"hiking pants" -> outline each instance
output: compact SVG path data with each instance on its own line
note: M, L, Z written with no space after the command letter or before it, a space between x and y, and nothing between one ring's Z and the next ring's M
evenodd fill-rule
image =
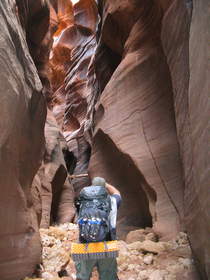
M76 275L78 280L90 280L91 275L94 267L96 266L99 274L99 279L102 280L116 280L118 279L117 272L117 265L116 258L106 258L104 259L100 259L96 260L94 259L79 261L75 262L76 269L77 273L77 275Z

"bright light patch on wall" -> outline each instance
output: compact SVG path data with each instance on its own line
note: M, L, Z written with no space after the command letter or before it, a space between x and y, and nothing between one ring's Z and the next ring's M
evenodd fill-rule
M70 1L74 4L73 5L80 1L81 0L72 0Z

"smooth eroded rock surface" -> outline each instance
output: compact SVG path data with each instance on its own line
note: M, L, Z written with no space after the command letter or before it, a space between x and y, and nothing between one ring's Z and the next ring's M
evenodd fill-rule
M74 193L73 188L69 181L68 172L64 158L64 154L68 149L65 140L58 127L55 119L51 112L48 110L46 123L45 126L45 135L46 143L45 154L43 160L42 165L39 170L37 175L39 179L38 183L36 176L33 185L33 189L36 189L40 196L40 200L42 211L40 228L46 228L53 223L60 223L71 222L73 219L75 214L74 201Z
M180 155L176 132L175 117L173 106L173 93L169 70L162 47L160 38L162 14L160 6L152 1L142 2L141 5L134 2L120 1L120 3L107 1L105 5L103 16L104 20L101 33L101 39L114 50L121 53L123 59L116 69L101 95L96 108L95 119L95 125L90 166L90 172L92 176L100 174L117 186L121 190L124 201L120 214L120 223L124 226L150 226L152 222L157 232L165 237L173 236L183 225L183 182ZM108 29L113 31L112 26L116 23L118 27L115 31L115 41L109 40ZM118 21L125 23L130 12L132 16L125 26ZM121 41L121 32L125 37ZM120 4L120 11L116 11ZM117 43L122 44L121 49ZM121 18L117 17L118 12ZM132 204L132 208L127 206Z
M207 100L209 92L208 66L209 14L208 1L161 0L157 1L97 1L98 8L94 1L81 0L75 6L59 1L57 12L58 28L53 47L51 58L51 83L53 91L50 101L51 108L68 143L69 150L72 154L72 171L76 174L89 172L90 177L97 175L105 177L107 181L119 188L123 198L123 203L119 213L119 233L124 239L129 231L142 227L152 227L162 239L173 238L181 229L188 232L195 258L204 279L208 279L209 275L210 246L209 241L209 171L208 148L209 106ZM80 179L72 181L76 192L89 183L89 179ZM168 277L164 271L152 271L151 279ZM139 278L145 279L143 273Z
M162 39L163 44L170 70L172 79L174 95L174 105L176 118L177 132L183 165L185 182L184 196L185 216L186 229L187 229L197 264L202 274L203 279L208 279L210 276L210 227L209 223L210 217L209 158L208 150L209 136L209 101L208 103L210 85L208 77L209 76L208 43L210 37L209 28L210 22L209 5L208 1L189 1L185 3L181 1L174 1L163 20Z
M0 278L6 280L15 280L20 279L26 275L32 273L37 263L40 263L41 250L41 246L38 229L38 218L34 206L35 202L31 192L31 183L39 167L43 153L44 143L44 126L46 111L45 103L42 93L42 86L38 76L37 71L28 50L24 32L19 21L15 1L10 0L0 1L0 86L0 101L1 105L0 118L0 188L1 192L0 201Z
M66 1L58 1L58 10L57 14L58 24L58 29L54 37L54 43L52 47L50 62L51 71L49 75L53 92L49 97L50 101L49 104L58 123L66 139L69 149L73 154L74 159L76 159L76 166L75 173L86 173L90 155L90 145L83 136L84 129L87 111L87 103L91 93L92 82L94 79L94 73L91 66L92 57L95 51L96 45L96 31L98 20L98 10L95 0L82 0L74 5ZM85 177L83 179L73 180L74 187L77 191L90 182Z

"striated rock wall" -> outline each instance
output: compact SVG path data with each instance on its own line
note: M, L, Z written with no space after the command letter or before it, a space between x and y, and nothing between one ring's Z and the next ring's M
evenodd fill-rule
M17 16L17 8L13 0L0 1L0 86L0 101L1 105L0 120L0 188L1 192L0 201L0 278L6 280L15 280L20 279L34 270L36 264L40 262L41 247L38 229L38 221L34 207L34 202L31 190L31 184L40 164L44 149L44 127L46 108L42 91L42 86L32 59L29 53L24 34Z
M75 214L74 203L74 193L73 188L69 181L68 176L68 171L64 160L64 156L63 152L68 153L68 149L65 140L62 135L57 126L57 124L51 112L48 110L47 118L45 126L45 132L46 146L44 158L41 166L34 180L33 184L33 188L34 192L38 194L39 198L36 205L39 205L42 210L40 220L40 228L47 228L51 224L56 223L60 223L71 222L73 219Z
M8 0L0 4L0 13L1 17L0 24L1 29L0 40L0 82L1 86L0 95L2 108L0 126L1 130L0 143L0 187L1 191L0 206L0 278L6 280L17 280L33 273L37 264L41 262L41 246L38 227L46 227L53 223L62 223L72 221L75 212L73 204L74 193L67 176L71 166L66 167L64 156L68 159L70 155L63 137L57 126L57 124L49 110L46 123L46 105L44 96L50 96L50 86L48 78L49 70L48 66L49 54L52 43L52 35L56 28L57 23L56 6L56 1L52 1L52 5L47 1L34 1Z
M208 106L207 97L209 85L207 81L207 44L209 13L207 2L171 0L147 1L97 1L97 8L94 1L81 0L74 6L60 1L60 12L57 13L60 24L54 41L51 59L51 82L53 89L50 105L68 143L68 147L77 163L74 173L82 173L89 170L90 177L97 175L103 176L121 190L124 202L119 214L119 232L122 237L130 230L137 227L153 226L154 230L164 239L173 238L181 229L188 232L195 257L204 280L209 278L209 254L210 250L209 237L209 193L207 140L208 130ZM73 184L76 191L89 182L86 180L75 180Z
M89 160L91 143L92 153L90 168L91 176L101 174L120 188L126 201L122 209L120 223L122 227L122 232L134 227L151 225L153 223L159 233L165 236L178 232L182 226L183 208L183 189L182 174L176 135L175 120L173 109L172 90L169 72L160 41L161 20L162 16L161 8L152 2L139 6L135 1L131 3L123 2L106 2L104 7L101 1L98 8L101 19L99 23L96 36L97 12L94 1L83 0L73 6L60 0L58 11L59 27L55 36L51 59L51 83L54 91L51 104L55 116L63 132L69 147L77 159L76 173L86 172ZM78 180L73 182L76 191L86 184L87 180ZM132 201L135 206L129 214L127 205ZM120 178L121 173L125 174L126 180ZM114 162L123 164L120 168ZM128 185L133 191L127 192ZM81 29L89 32L81 33ZM155 73L150 72L156 67ZM98 45L95 51L97 37ZM99 99L103 90L103 97Z
M24 30L28 47L31 55L35 64L40 78L43 85L43 92L47 98L51 93L51 89L48 77L49 73L49 56L53 41L52 37L57 28L57 17L56 13L57 7L57 0L49 0L51 1L43 0L34 1L32 0L16 0L17 6L17 10L20 20L22 26Z
M192 145L191 156L189 153L187 158L192 158L192 166L190 173L186 172L186 189L185 193L186 223L190 238L193 250L199 264L204 279L210 279L210 241L209 237L210 233L210 186L209 171L210 167L209 154L209 127L210 129L209 116L210 107L209 100L209 95L210 83L209 76L210 72L209 55L209 43L210 35L209 28L210 22L209 1L193 1L192 23L190 29L190 36L189 47L190 51L189 62L190 73L189 88L189 102L190 134L192 141ZM189 176L192 175L193 185L188 180Z
M210 233L209 217L210 209L209 207L210 203L209 176L208 178L209 163L207 150L209 123L208 119L209 105L208 98L210 85L207 77L209 66L207 65L209 32L207 32L209 23L208 1L188 1L186 4L181 1L174 1L167 12L163 20L162 39L170 70L173 84L174 100L174 105L176 117L177 133L180 145L185 181L184 195L185 217L186 228L188 233L193 250L195 259L202 274L202 279L208 279L210 276L210 243L208 237Z
M70 1L58 1L58 10L57 14L58 20L58 29L54 36L54 42L50 62L51 70L50 77L53 93L50 99L50 105L58 123L63 132L69 148L74 154L75 159L77 160L75 173L86 173L89 160L90 146L84 137L83 134L87 111L87 104L90 97L91 89L91 81L94 73L89 65L96 48L96 36L95 36L98 18L98 12L96 4L94 0L82 0L73 6ZM74 186L76 189L88 184L88 179L81 179L79 180L74 180Z
M169 70L161 44L160 36L162 13L161 8L151 0L140 5L134 1L132 3L125 1L116 2L106 1L104 9L101 37L101 41L114 51L122 56L122 60L103 91L95 113L95 125L90 166L90 172L92 176L99 173L119 187L124 198L124 205L120 214L122 227L147 226L152 222L157 232L165 238L172 236L178 232L183 225L183 184L181 164L176 133L175 118L173 107L173 94ZM136 205L131 208L127 208L131 203ZM153 221L149 217L149 209ZM111 157L114 152L116 158ZM115 30L111 26L116 26ZM111 40L114 36L115 40ZM110 160L106 159L110 156Z

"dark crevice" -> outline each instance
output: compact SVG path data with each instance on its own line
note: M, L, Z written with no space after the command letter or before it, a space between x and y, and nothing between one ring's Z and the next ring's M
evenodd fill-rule
M91 147L89 143L85 140L85 137L79 137L81 138L77 138L78 152L77 164L75 170L74 169L74 174L82 174L87 173L89 163L91 155ZM90 179L91 178L85 177L81 178L77 178L72 180L72 183L77 196L79 192L82 188L87 186L91 184Z
M51 184L52 184L52 196L51 213L51 217L50 224L56 223L57 221L57 217L60 201L61 196L62 192L62 188L59 186L63 186L65 181L66 176L66 169L62 164L58 169L55 175Z
M63 149L64 159L66 164L67 170L69 174L73 174L75 168L77 163L77 159L72 151L70 151L67 149Z

